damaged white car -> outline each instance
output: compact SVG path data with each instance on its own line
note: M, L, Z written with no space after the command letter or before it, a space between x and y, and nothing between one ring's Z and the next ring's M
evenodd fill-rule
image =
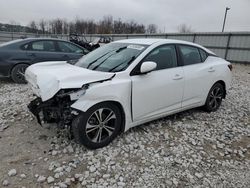
M102 147L108 144L120 133L126 131L130 128L143 123L175 113L196 107L202 106L208 111L214 111L219 108L229 86L231 81L231 71L232 67L230 63L218 57L212 52L202 46L192 43L177 40L157 39L132 39L128 40L117 41L106 45L90 53L82 58L74 64L67 62L53 62L41 63L30 66L25 73L26 78L37 98L28 105L29 109L37 118L39 123L43 122L50 123L57 123L61 125L70 125L75 139L87 147L93 149Z

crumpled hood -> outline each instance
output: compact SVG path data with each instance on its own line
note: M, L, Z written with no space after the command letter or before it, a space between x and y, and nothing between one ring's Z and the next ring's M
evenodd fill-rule
M109 79L113 77L115 73L102 72L98 71L94 71L76 66L69 64L65 61L61 61L57 62L44 62L35 64L28 67L25 72L25 77L27 81L31 86L34 93L40 97L45 101L51 98L61 89L81 88L85 84Z

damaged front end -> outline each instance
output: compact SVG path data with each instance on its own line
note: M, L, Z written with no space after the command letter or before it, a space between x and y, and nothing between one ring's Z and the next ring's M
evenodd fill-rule
M89 86L105 81L110 80L115 76L115 73L111 73L91 70L87 69L64 62L47 62L37 63L28 67L25 72L25 78L32 89L37 98L31 102L28 106L29 110L35 115L37 119L39 124L46 123L56 123L60 125L70 125L75 116L79 114L79 111L72 108L72 104L76 102L82 95L84 95Z
M46 101L41 101L43 100L39 97L38 97L29 103L28 108L32 113L36 117L39 124L42 125L42 123L57 123L59 126L70 125L75 116L79 113L74 109L71 108L71 106L79 96L85 93L85 90L73 91L61 90L52 98Z

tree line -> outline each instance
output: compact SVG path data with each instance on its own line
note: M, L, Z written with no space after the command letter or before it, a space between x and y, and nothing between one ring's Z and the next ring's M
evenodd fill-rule
M71 33L84 34L124 34L147 33L157 33L157 25L153 24L146 25L138 23L134 21L123 21L119 18L114 20L112 16L105 16L99 21L82 19L78 18L72 21L68 21L65 19L58 18L49 20L42 19L38 21L34 21L34 20L29 23L28 28L30 28L30 32L35 33L48 34L67 34Z
M92 19L83 19L77 18L72 21L68 21L64 19L59 18L47 20L45 19L41 19L38 21L33 20L26 26L22 26L16 22L12 21L8 24L4 24L0 23L0 31L17 32L21 32L43 34L68 34L72 33L81 34L124 34L147 34L162 33L162 31L158 29L157 25L153 24L146 25L138 23L134 21L123 21L119 18L114 20L112 16L104 16L100 21L96 21ZM189 33L194 32L190 25L182 24L177 27L177 31L180 33Z

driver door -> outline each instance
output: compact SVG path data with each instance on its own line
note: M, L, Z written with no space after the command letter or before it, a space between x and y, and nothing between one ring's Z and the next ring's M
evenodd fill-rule
M142 62L151 61L156 62L157 66L155 70L149 73L145 74L136 74L131 76L132 82L132 105L133 121L137 121L153 117L173 111L181 108L181 104L182 100L184 87L183 68L178 65L175 45L164 45L156 48L152 51L144 58Z

